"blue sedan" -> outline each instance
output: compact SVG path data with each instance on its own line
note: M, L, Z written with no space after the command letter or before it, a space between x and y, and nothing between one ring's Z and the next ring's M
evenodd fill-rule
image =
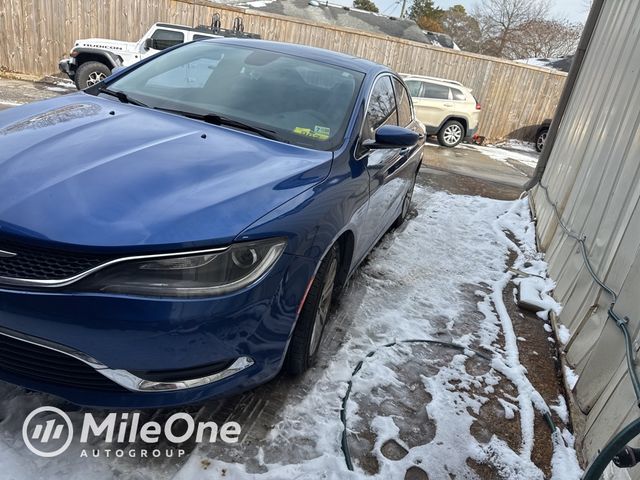
M253 40L215 39L181 45L120 71L85 91L0 112L0 379L31 389L51 393L81 405L138 408L180 405L244 391L270 380L282 370L301 375L316 359L332 305L346 281L386 231L406 219L421 159L424 130L415 118L408 91L398 75L384 66L349 56L309 47Z

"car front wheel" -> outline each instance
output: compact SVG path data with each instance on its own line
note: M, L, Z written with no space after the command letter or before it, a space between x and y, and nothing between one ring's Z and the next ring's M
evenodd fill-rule
M299 375L308 369L316 359L328 319L333 300L340 256L339 245L334 245L323 259L309 291L296 325L289 347L285 361L285 370L290 374Z
M94 61L90 61L82 64L78 67L75 76L75 82L78 89L81 90L92 86L107 78L111 73L111 69L101 62Z
M413 194L419 170L416 170L416 172L412 179L411 183L407 192L403 200L402 209L400 214L393 224L393 228L398 228L403 224L407 217L411 207L412 199Z
M440 145L450 148L456 146L463 140L464 136L464 129L463 125L459 122L455 120L448 120L440 130L437 135Z

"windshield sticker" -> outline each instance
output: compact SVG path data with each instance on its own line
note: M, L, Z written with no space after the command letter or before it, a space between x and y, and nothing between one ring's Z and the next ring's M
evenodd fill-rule
M297 127L294 128L293 132L297 134L302 135L316 139L321 140L325 140L329 139L330 135L330 128L326 127L319 126L315 126L313 130L309 128Z

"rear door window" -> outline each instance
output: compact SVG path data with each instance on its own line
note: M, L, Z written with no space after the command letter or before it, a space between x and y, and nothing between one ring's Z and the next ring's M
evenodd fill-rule
M424 82L423 91L423 97L434 99L447 100L451 99L449 87L437 84L426 82Z
M154 31L151 37L153 40L153 48L156 50L162 50L174 46L178 44L184 43L184 35L182 32L162 29L158 29Z

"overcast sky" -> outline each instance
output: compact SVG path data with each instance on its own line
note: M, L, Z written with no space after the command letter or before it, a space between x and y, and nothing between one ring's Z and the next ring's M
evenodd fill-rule
M588 13L587 0L550 0L551 9L554 16L560 18L566 18L573 22L579 22L584 23ZM402 0L374 0L381 12L387 15L398 16L400 12L400 5ZM441 8L446 9L455 4L462 4L470 11L478 1L476 0L435 0L434 4ZM345 0L331 0L344 5L351 5L353 1ZM411 0L407 0L407 8L411 4Z

